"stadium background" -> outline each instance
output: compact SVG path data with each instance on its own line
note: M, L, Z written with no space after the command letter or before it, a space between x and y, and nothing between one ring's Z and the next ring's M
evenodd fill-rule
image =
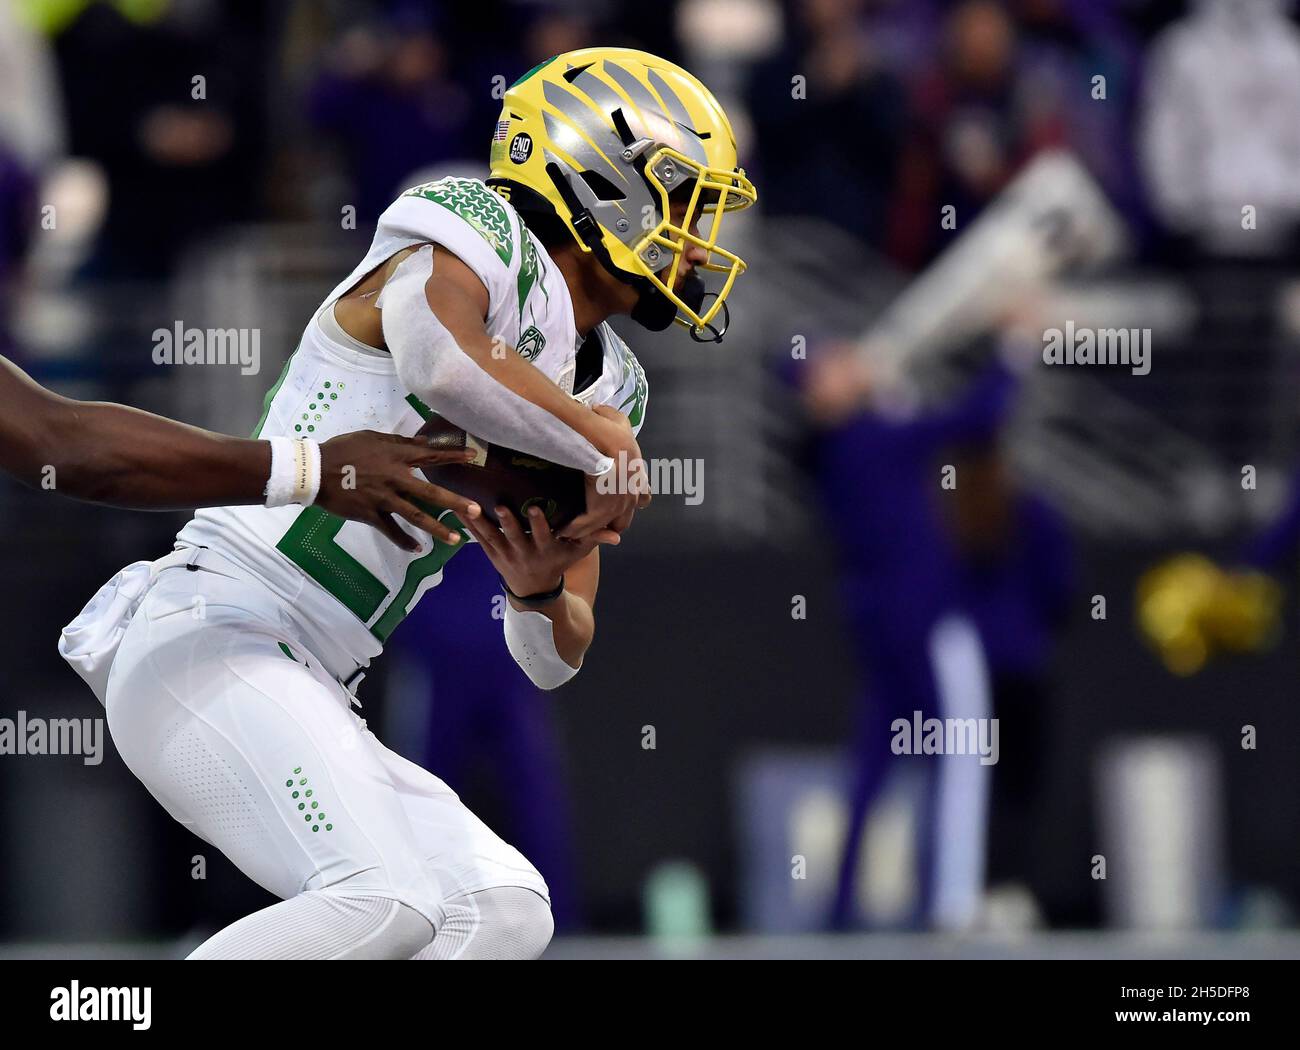
M592 43L636 46L684 63L729 107L761 204L734 226L751 269L734 298L734 329L720 348L624 330L650 376L647 454L704 461L703 502L662 495L605 567L597 644L573 686L459 730L463 768L450 782L475 810L517 844L521 819L548 822L560 927L551 955L656 951L656 941L586 942L588 935L682 935L664 950L764 952L760 942L692 940L711 932L800 935L780 950L813 954L1226 952L1291 953L1300 879L1294 820L1300 795L1293 616L1273 650L1214 663L1191 679L1170 675L1133 629L1133 588L1140 571L1168 552L1197 547L1229 558L1282 511L1294 471L1300 302L1294 222L1300 215L1300 52L1294 16L1273 4L1028 0L1018 2L681 0L653 4L429 3L1 0L0 18L0 348L47 385L75 397L122 401L228 432L245 434L314 305L366 249L377 213L400 188L445 172L480 174L503 86L548 55ZM796 338L813 348L857 335L1038 151L1065 146L1091 171L1129 227L1130 252L1074 289L1154 331L1151 375L1024 372L996 445L1017 483L1069 528L1068 590L1034 683L1034 773L1019 796L994 788L988 907L962 929L914 939L906 805L891 793L873 832L863 936L822 939L845 821L846 755L866 685L856 632L844 613L843 501L814 482L819 446L800 405ZM233 866L171 822L113 755L96 767L71 757L0 757L0 950L9 955L184 951L207 932L268 902ZM58 630L123 563L164 554L184 515L144 515L72 504L0 480L1 716L94 717L99 709L54 651ZM363 687L367 715L390 744L418 759L438 746L435 637L445 616L435 590ZM180 323L260 332L261 370L154 365L151 332ZM1212 204L1253 193L1272 235L1225 246ZM935 388L960 392L1002 336L976 332L935 371ZM892 493L869 470L838 480L857 514L889 516ZM525 783L496 719L528 723L538 780ZM489 581L466 585L466 629L493 644ZM1167 129L1202 119L1203 94L1222 101L1189 154L1170 153ZM1093 856L1129 850L1126 880L1093 878ZM1116 767L1122 744L1153 746L1146 766ZM1241 145L1242 128L1290 128ZM1258 488L1241 491L1240 465L1258 468ZM937 221L947 203L962 217L955 232ZM1240 747L1242 725L1258 728L1258 749ZM1107 619L1091 617L1093 595L1108 597ZM1290 589L1296 550L1276 570ZM806 858L806 879L790 878L793 855ZM541 782L551 797L519 799Z

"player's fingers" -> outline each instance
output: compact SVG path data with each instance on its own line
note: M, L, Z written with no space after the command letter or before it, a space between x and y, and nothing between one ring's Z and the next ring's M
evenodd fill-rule
M630 526L636 509L635 504L631 508L608 523L609 529L619 533L625 531Z
M637 465L629 480L629 490L636 498L637 509L641 509L649 505L653 494L648 469L644 460L638 460Z
M625 425L631 431L631 425L630 418L626 415L620 412L612 406L602 404L593 406L592 411L598 415Z
M501 545L501 533L486 516L481 516L470 519L462 519L466 529L475 538L486 553L495 553Z
M566 540L582 540L604 524L593 512L586 512L576 517L558 533L559 538Z
M618 546L621 542L621 536L610 528L600 528L581 540L568 540L556 539L555 545L564 549L565 562L570 565L576 564L585 558L593 550L602 545Z
M628 472L627 491L633 497L638 508L648 504L651 494L651 487L648 469L645 461L638 459Z
M607 525L611 520L610 509L607 503L603 508L593 511L587 511L576 517L557 534L561 539L572 540L583 539ZM626 510L616 516L622 517Z
M401 529L387 510L380 510L371 524L401 549L414 553L420 549L419 542Z
M602 528L582 540L572 544L578 554L577 561L584 557L597 547L605 545L616 546L621 543L621 536L611 528Z
M521 526L509 508L501 505L494 508L506 541L510 546L519 547L531 546L531 542L524 534Z
M408 465L418 466L428 463L452 463L467 462L473 459L477 453L472 449L432 447L428 444L428 440L423 438L399 438L404 444L400 446L404 460Z
M460 534L411 503L404 501L394 503L393 512L417 528L429 534L439 541L456 546L464 539Z
M411 465L428 462L460 462L473 457L473 450L462 447L448 447L439 437L425 436L414 436L408 437L375 430L365 430L350 433L331 440L345 440L357 447L369 447L376 448L396 462Z
M552 546L556 541L546 518L540 507L532 506L527 510L533 544L540 550Z
M403 495L409 498L431 506L453 510L462 521L481 515L479 504L448 489L411 476L408 482L404 482L401 490Z

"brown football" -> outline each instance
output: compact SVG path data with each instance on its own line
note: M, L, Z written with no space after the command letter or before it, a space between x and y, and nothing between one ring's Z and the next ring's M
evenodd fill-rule
M464 430L435 414L418 430L418 436L430 438L435 447L451 449L473 448L477 453L474 459L466 463L429 464L421 469L428 480L479 503L485 517L499 525L494 508L498 505L509 507L525 531L529 531L528 509L534 505L541 508L552 531L562 528L586 509L585 480L581 471L552 463L530 454L502 446L495 446L467 434Z

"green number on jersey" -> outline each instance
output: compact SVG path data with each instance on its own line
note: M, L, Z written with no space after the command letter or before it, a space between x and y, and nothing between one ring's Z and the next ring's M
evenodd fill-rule
M335 541L346 520L314 506L304 509L277 545L277 549L338 600L364 623L368 624L389 597L388 587ZM406 616L411 601L423 581L439 572L451 557L465 546L465 542L452 546L435 538L432 551L409 564L403 581L382 616L369 628L382 644ZM454 513L443 519L449 527L464 533L464 527ZM437 514L437 508L424 508Z

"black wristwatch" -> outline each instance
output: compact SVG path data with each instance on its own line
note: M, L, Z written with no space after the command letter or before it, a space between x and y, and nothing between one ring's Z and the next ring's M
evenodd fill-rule
M537 606L548 604L562 595L565 589L565 578L562 574L559 584L553 590L524 596L515 594L509 587L504 578L499 576L502 589L509 597L524 605Z

